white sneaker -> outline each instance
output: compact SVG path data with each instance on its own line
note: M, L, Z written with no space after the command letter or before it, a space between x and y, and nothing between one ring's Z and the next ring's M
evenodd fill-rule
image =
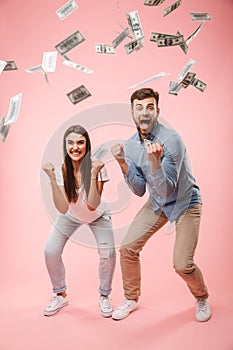
M102 296L99 299L99 305L101 313L102 316L105 317L111 317L113 312L113 310L110 304L109 299L108 297Z
M125 301L116 309L114 311L112 315L112 318L115 320L120 320L127 317L127 316L139 306L139 301L137 302L134 300L125 299Z
M209 320L211 316L211 310L208 301L206 299L200 298L201 299L197 299L196 304L196 320L200 322L204 322Z
M44 309L44 315L47 316L51 316L56 313L62 308L68 305L68 296L64 297L60 296L61 295L56 295L51 299L51 303Z

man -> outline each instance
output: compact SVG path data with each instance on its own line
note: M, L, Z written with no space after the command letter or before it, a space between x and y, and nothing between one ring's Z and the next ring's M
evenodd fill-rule
M194 254L198 239L202 203L199 189L189 167L185 146L181 138L174 130L167 128L157 121L159 113L159 94L148 87L134 92L131 97L131 105L132 115L138 131L126 141L125 147L119 144L112 147L112 153L119 165L124 175L125 180L133 193L139 196L143 196L147 187L149 194L149 198L132 222L128 232L121 245L120 256L125 301L113 312L112 319L119 320L125 318L138 307L139 303L141 275L140 270L140 252L148 239L168 221L175 222L176 228L176 237L174 249L173 262L175 270L183 279L196 300L196 320L201 322L206 321L211 317L211 311L207 300L208 294L200 268L193 262Z

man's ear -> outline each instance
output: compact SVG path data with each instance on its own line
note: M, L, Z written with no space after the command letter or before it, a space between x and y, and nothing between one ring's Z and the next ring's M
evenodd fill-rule
M158 106L157 108L157 114L161 113L160 112L160 108Z

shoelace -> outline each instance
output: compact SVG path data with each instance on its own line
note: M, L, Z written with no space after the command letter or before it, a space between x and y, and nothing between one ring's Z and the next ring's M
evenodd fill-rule
M125 309L129 309L133 302L133 300L125 300L123 303L118 309L124 310Z
M110 306L108 298L106 298L102 297L101 300L102 307L105 309L108 308L106 309L110 309Z
M207 310L207 305L205 300L199 299L198 301L197 299L198 311L201 311L206 312Z
M51 302L50 306L54 306L57 302L59 298L57 297L59 296L53 296L51 300Z

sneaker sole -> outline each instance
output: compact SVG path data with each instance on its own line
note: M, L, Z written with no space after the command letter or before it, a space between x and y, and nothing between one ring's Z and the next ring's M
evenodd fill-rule
M101 311L101 315L106 318L107 318L111 317L113 312L106 313L102 312Z
M48 311L44 311L44 316L47 316L48 317L53 315L58 312L64 307L68 305L68 302L64 304L57 309L50 312Z

